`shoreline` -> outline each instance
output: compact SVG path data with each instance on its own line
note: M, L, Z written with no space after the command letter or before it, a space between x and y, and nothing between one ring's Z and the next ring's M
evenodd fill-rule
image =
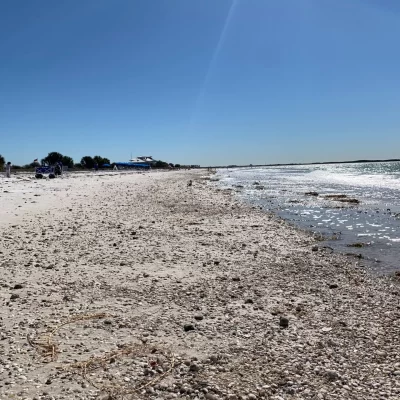
M28 183L14 192L11 184L7 219L1 219L1 302L0 398L49 399L84 399L107 398L109 390L98 390L112 383L118 388L117 396L134 387L140 387L139 397L159 398L238 399L332 399L396 399L400 396L399 286L388 277L371 277L351 259L322 249L312 237L271 214L243 204L228 191L212 187L204 177L205 170L139 174L55 180L40 184ZM112 362L108 359L106 372L101 368L89 369L86 375L76 368L76 362L86 362L91 357L104 357L121 349ZM40 355L44 338L52 330L53 355ZM155 348L156 357L150 355Z
M394 274L399 271L398 256L400 249L400 205L398 199L399 189L397 180L391 175L384 181L384 174L374 173L364 175L357 170L345 171L328 170L323 173L319 170L295 170L287 172L281 169L268 173L262 169L243 173L239 172L226 173L222 171L218 172L219 186L232 188L238 197L249 204L261 206L264 210L273 212L293 224L327 238L326 245L343 254L353 253L365 262L374 274Z

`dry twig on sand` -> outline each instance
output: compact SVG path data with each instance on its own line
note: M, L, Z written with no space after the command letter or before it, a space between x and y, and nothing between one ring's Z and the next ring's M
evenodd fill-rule
M28 333L27 338L28 343L44 358L49 358L49 362L57 360L57 356L59 352L59 346L54 341L54 337L57 332L63 327L67 325L82 321L92 320L105 318L109 315L105 313L101 313L97 314L88 314L76 315L70 318L64 322L58 325L51 330L43 334L36 338L32 339Z
M76 362L72 364L63 364L55 368L60 370L69 371L79 375L95 388L103 392L107 393L113 398L117 396L135 395L163 379L173 371L175 364L174 354L146 344L133 343L124 346L120 349L108 353L102 356L93 356L84 361ZM127 357L148 358L149 356L154 357L164 357L168 365L166 370L150 380L139 381L135 386L128 387L118 382L110 384L100 385L94 382L88 375L88 374L100 369L105 371L109 369L109 365L116 363L116 361ZM54 341L54 337L61 328L67 325L82 321L95 320L111 316L105 313L87 314L73 316L64 322L43 334L33 339L27 334L27 341L39 354L49 362L56 361L59 351L59 345Z
M96 357L92 357L84 361L75 363L62 368L65 370L72 370L80 375L89 383L94 387L113 396L119 396L134 395L149 387L154 385L163 379L172 372L175 366L175 359L173 354L144 344L131 344L123 347L122 349L110 352L102 356ZM110 364L129 356L130 357L147 357L150 355L154 356L156 355L165 357L168 362L168 369L154 378L140 383L133 387L128 387L118 382L113 384L103 385L98 385L89 378L88 374L96 370L101 369L106 370Z

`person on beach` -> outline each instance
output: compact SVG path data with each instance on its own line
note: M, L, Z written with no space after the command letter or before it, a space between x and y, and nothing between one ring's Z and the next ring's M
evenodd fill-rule
M60 164L60 162L57 162L54 169L55 175L61 175L62 173L62 168Z
M11 162L7 162L6 167L6 177L9 178L11 177Z

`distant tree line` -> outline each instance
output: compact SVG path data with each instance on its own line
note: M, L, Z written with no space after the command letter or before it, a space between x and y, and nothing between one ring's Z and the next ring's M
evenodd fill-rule
M61 153L55 152L50 152L46 157L41 160L41 164L44 165L54 165L61 162L63 165L68 167L69 168L73 168L74 164L74 162L72 158L68 156L62 155ZM33 166L36 163L32 163Z
M74 167L78 168L93 169L97 163L97 167L101 167L105 164L110 164L110 159L97 155L93 157L89 156L85 156L81 159L80 163L74 164L74 160L70 157L57 152L50 152L47 156L41 160L42 165L54 165L60 162L65 166L69 168L74 168Z
M75 164L73 158L62 154L58 152L50 152L46 157L42 158L40 164L36 161L22 166L17 165L13 165L13 169L31 169L40 165L47 166L45 165L51 166L55 165L61 162L63 166L67 166L68 168L72 168L93 169L97 165L100 169L105 165L113 165L108 158L97 155L93 157L91 156L85 156L81 158L80 163ZM152 168L160 169L169 168L181 168L181 164L172 164L161 160L157 160L152 166ZM0 168L2 169L6 162L5 158L0 154Z
M97 155L93 157L89 156L86 156L82 157L80 164L81 167L89 169L93 169L97 163L97 165L100 169L103 165L110 165L110 160L107 158Z

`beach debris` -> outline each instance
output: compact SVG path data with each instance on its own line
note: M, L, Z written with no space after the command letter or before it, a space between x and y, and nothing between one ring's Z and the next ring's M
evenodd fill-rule
M15 284L13 288L13 289L17 289L15 290L19 289L23 289L24 286L21 284Z
M332 284L329 284L329 288L332 289L338 288L338 284L334 283L330 283Z
M200 369L199 365L195 363L191 363L193 364L190 364L189 369L190 372L198 372Z
M347 195L343 194L334 194L330 195L325 195L324 198L328 200L332 200L341 202L346 203L359 204L360 202L360 200L353 198L349 198Z
M340 377L338 372L333 370L326 370L325 373L326 377L331 381L335 381L339 379Z
M195 329L194 325L190 324L185 324L184 327L183 326L185 332L187 332L195 330Z
M70 317L63 322L59 324L53 328L40 335L37 335L32 339L28 333L27 340L30 345L44 358L48 361L56 361L59 351L59 345L54 340L55 335L64 327L68 325L83 321L94 320L105 318L109 315L105 313L98 313L96 314L82 314L74 315Z
M347 247L350 247L361 248L367 245L364 243L357 242L359 243L347 244Z
M279 320L279 325L284 328L288 328L289 324L289 319L287 317L281 316Z

